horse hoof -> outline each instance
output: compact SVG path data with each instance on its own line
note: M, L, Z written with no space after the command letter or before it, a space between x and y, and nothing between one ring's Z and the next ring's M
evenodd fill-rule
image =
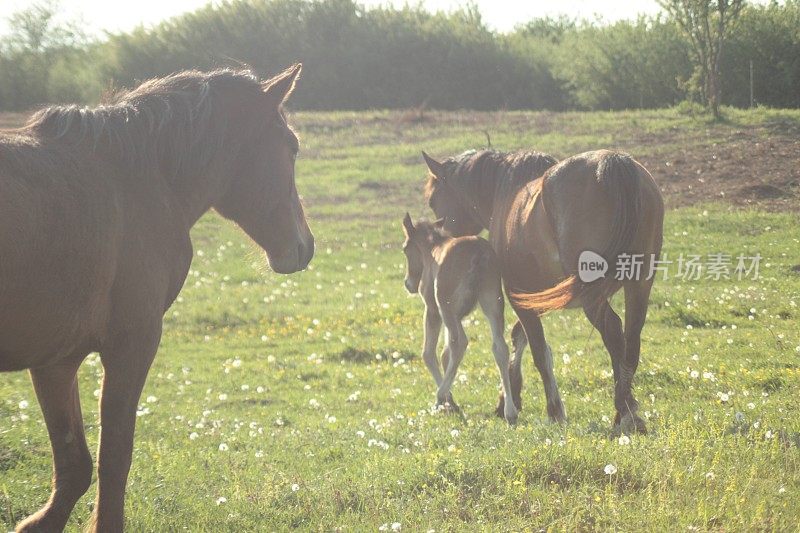
M567 422L567 418L565 410L563 403L560 401L552 404L548 403L547 406L547 411L549 419L553 422L564 426Z
M435 409L439 412L450 414L457 414L461 412L460 408L453 402L437 402Z
M636 433L643 434L647 434L646 423L639 416L634 413L628 413L621 417L618 426L615 427L615 433L624 434L632 434Z
M517 424L518 418L518 413L508 415L504 416L505 419L509 426L514 426Z

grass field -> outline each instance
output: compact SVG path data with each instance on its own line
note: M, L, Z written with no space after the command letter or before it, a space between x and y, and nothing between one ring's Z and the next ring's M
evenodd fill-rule
M778 111L728 112L729 121L720 124L670 111L631 113L470 113L432 114L417 124L391 112L300 114L295 118L303 143L297 175L319 248L310 270L284 278L268 271L264 256L235 227L210 213L194 228L195 260L180 299L166 315L164 339L141 400L133 465L126 499L129 531L403 530L408 531L616 530L795 531L800 520L800 234L796 190L789 177L779 187L789 196L758 201L735 195L704 194L700 184L712 182L717 192L729 187L711 162L707 181L666 164L714 155L745 136L748 145L796 146L800 113ZM486 144L485 130L496 148L533 147L560 157L597 147L620 147L645 162L668 193L664 249L668 259L690 254L762 255L758 280L680 280L673 274L655 284L635 389L651 434L620 440L612 436L608 418L613 416L611 367L601 340L578 310L547 315L544 325L556 357L556 373L570 420L564 428L547 422L541 384L528 354L524 366L523 412L515 429L493 416L498 376L490 350L488 325L475 313L467 330L471 343L453 393L465 416L431 413L434 385L420 358L422 302L404 293L400 221L404 211L423 216L421 148L439 157ZM48 499L51 456L46 431L26 373L0 374L0 530L7 530ZM80 383L90 446L95 447L98 433L96 395L102 370L96 355L81 368ZM80 501L67 528L77 530L88 521L95 488ZM762 180L770 179L773 161L756 159L740 173ZM696 180L686 199L676 185Z

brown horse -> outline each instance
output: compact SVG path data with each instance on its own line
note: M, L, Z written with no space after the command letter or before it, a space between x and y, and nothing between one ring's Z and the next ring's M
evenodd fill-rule
M18 531L62 531L76 501L88 490L92 477L92 462L84 435L76 377L78 367L89 352L99 352L104 369L101 398L97 493L91 530L115 533L123 529L124 494L131 461L138 399L161 338L162 318L182 287L193 256L189 229L210 208L235 221L264 249L274 271L287 274L307 267L315 247L295 186L294 165L299 141L288 125L281 106L292 91L301 68L298 64L264 83L246 71L183 72L147 82L100 108L52 107L37 113L25 127L0 135L0 371L29 369L50 437L54 461L52 495L43 508L19 524Z
M440 163L423 153L430 171L426 187L428 201L435 214L446 219L445 228L455 235L476 234L485 228L500 261L506 292L526 334L545 389L548 416L554 421L564 422L566 415L553 372L552 352L546 342L539 314L555 309L581 306L594 327L598 329L611 358L615 383L615 425L626 431L645 431L645 424L636 414L638 407L632 392L632 381L640 359L640 339L653 280L651 275L618 278L612 275L585 282L579 278L579 259L583 251L597 252L613 269L626 254L643 256L645 261L656 261L661 251L664 208L659 189L646 169L628 155L604 150L577 155L558 163L552 157L533 152L468 152ZM515 405L521 406L521 359L515 356L510 368ZM608 300L621 287L625 289L625 328Z
M509 370L509 351L504 339L504 302L499 265L492 247L485 239L475 236L452 237L442 231L444 220L433 223L418 220L416 226L407 212L402 224L405 236L403 248L407 263L405 286L410 293L419 293L425 305L423 359L437 385L437 407L458 409L451 397L450 390L467 347L468 341L461 320L479 304L490 325L492 336L492 351L501 376L501 381L506 400L502 408L503 415L509 424L516 423L518 415L517 408L511 400ZM445 327L445 346L442 354L443 376L436 353L442 321Z

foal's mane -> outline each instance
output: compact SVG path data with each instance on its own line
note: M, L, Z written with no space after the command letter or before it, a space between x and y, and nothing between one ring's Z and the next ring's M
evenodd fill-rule
M437 227L434 223L427 220L421 219L416 222L414 227L415 231L422 235L426 242L433 246L436 246L452 238L452 236L441 228Z
M467 190L476 191L482 191L488 188L494 190L503 185L508 185L515 188L542 176L546 170L558 161L552 156L535 151L520 150L508 152L492 150L470 150L456 156L445 159L442 163L447 173L447 181L452 181ZM433 175L429 175L425 188L425 198L429 199L436 187L436 179Z
M138 173L159 172L170 178L182 172L200 171L219 151L225 140L226 122L223 114L214 114L214 96L227 90L248 91L255 95L261 89L259 80L251 71L223 69L209 72L186 71L147 81L134 89L117 93L108 103L92 108L73 105L48 107L32 116L25 129L40 139L54 140L68 146L87 145L95 152L114 156L130 170ZM281 110L281 119L286 121Z

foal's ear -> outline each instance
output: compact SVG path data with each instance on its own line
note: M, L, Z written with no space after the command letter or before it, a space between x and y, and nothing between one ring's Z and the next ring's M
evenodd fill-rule
M302 70L302 63L297 63L271 79L262 82L262 87L264 92L269 98L276 108L286 101L294 90L298 78Z
M407 236L410 236L414 231L414 225L409 213L407 212L403 220L403 229Z
M447 218L443 217L433 222L433 225L435 229L440 231L444 228L446 221L446 219Z
M445 170L442 164L431 157L424 151L422 151L422 155L429 169L434 176L441 179L445 178Z

